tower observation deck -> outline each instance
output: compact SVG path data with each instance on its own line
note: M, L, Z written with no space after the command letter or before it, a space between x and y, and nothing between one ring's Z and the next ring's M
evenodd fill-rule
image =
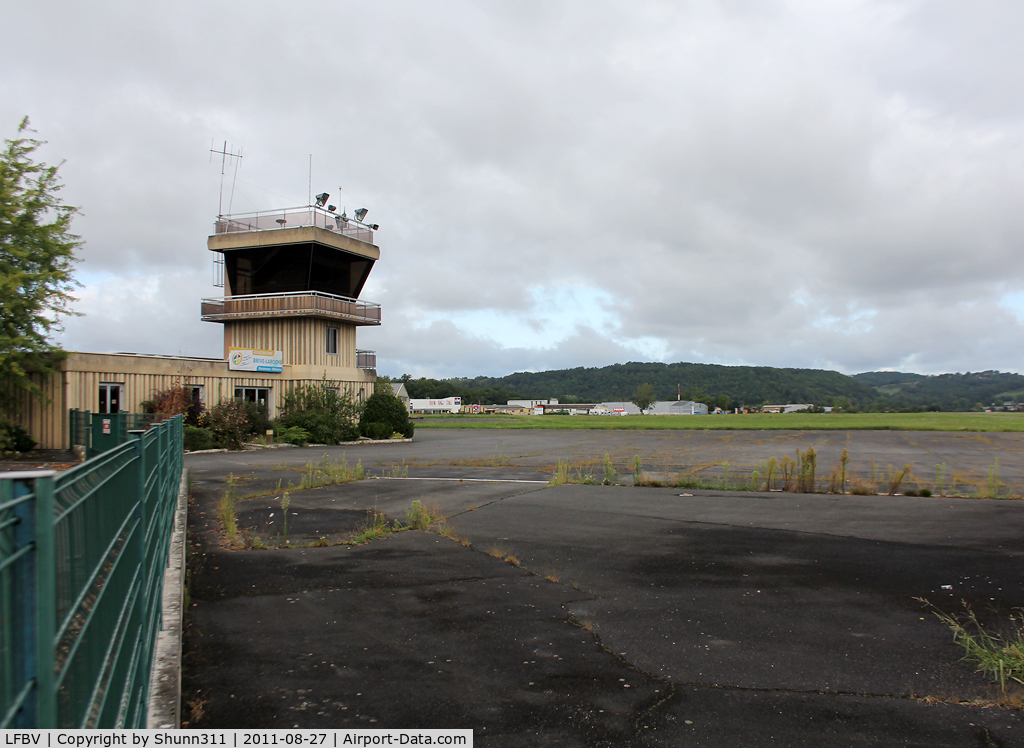
M285 365L355 368L375 368L375 354L355 349L355 327L381 324L381 305L358 298L381 250L374 244L373 226L348 219L318 205L218 217L208 241L208 249L220 255L215 261L223 266L224 297L202 299L201 319L225 325L225 359L233 349L259 349L282 352Z

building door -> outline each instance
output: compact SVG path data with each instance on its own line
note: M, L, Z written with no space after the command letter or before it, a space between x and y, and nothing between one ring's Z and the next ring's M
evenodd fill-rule
M120 412L121 408L120 405L123 385L118 383L101 383L99 386L99 405L98 412L104 414L111 414Z

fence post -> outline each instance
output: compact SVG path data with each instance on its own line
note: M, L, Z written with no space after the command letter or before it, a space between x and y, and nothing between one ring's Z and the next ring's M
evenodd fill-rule
M54 508L54 471L37 478L35 482L36 506L36 553L37 637L36 642L38 703L37 728L58 728L57 697L55 686L56 642L56 606L57 602L54 530L55 517Z
M37 548L26 554L13 569L12 590L9 631L11 637L9 654L13 660L5 666L10 668L11 683L10 696L15 697L35 676L38 669L35 639L38 632L37 617L36 563L38 557ZM35 543L37 508L34 501L26 501L15 506L11 512L18 521L12 528L14 548L19 550ZM32 694L23 701L19 710L11 715L12 721L5 727L22 728L33 728L37 726L38 699L37 694ZM33 480L27 477L4 480L0 486L0 502L21 498L33 492ZM34 687L38 693L38 678ZM13 707L13 703L4 705Z
M136 504L141 530L138 552L140 561L143 565L142 579L148 579L148 568L146 568L147 543L149 542L149 508L147 504L147 470L145 449L143 439L144 430L129 430L127 433L128 439L132 441L135 455L137 462L136 479L138 500Z
M13 540L18 548L34 547L17 566L14 587L11 633L12 655L18 659L15 665L15 680L19 687L35 680L34 693L25 700L12 722L13 727L56 728L56 695L54 689L56 595L53 532L53 471L31 471L9 475L11 499L32 495L33 499L14 506L13 513L19 520L13 528Z

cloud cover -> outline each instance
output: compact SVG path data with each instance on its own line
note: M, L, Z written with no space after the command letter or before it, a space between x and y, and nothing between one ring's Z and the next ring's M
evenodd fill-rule
M21 115L30 114L50 162L64 161L65 200L83 208L74 229L84 237L80 318L68 320L62 343L70 349L221 355L221 328L199 320L199 297L214 295L205 241L217 212L221 171L210 144L245 149L237 180L225 180L224 212L306 204L312 153L312 189L349 208L369 206L383 253L362 296L383 304L384 326L360 331L359 347L376 349L382 373L455 376L651 360L931 372L1022 368L1017 348L1024 317L1022 91L1023 52L1017 39L1024 8L1012 2L692 2L394 2L178 3L167 6L113 2L19 5L5 12L16 29L0 79L0 133L11 138Z

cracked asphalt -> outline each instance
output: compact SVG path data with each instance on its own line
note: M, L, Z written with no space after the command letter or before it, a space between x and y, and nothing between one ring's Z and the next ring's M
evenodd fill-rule
M552 462L580 453L580 432L536 432L537 444L493 432L423 430L412 444L197 455L185 459L194 484L190 508L191 596L185 644L183 720L202 728L460 727L473 729L476 744L502 746L1024 746L1024 716L1018 709L968 704L999 699L1000 692L965 662L944 626L916 597L952 613L966 600L987 625L997 625L1024 602L1024 501L788 494L546 484ZM238 502L239 525L271 543L281 542L281 502L275 486L301 478L293 468L326 454L385 477L290 493L288 541L335 540L359 526L374 509L400 520L414 499L447 515L448 534L403 531L365 545L238 551L223 548L215 509L229 473L239 476L241 491L274 493ZM602 445L623 454L651 444L664 450L663 433L602 433ZM996 443L962 442L974 452L950 456L980 465L1013 458Z

